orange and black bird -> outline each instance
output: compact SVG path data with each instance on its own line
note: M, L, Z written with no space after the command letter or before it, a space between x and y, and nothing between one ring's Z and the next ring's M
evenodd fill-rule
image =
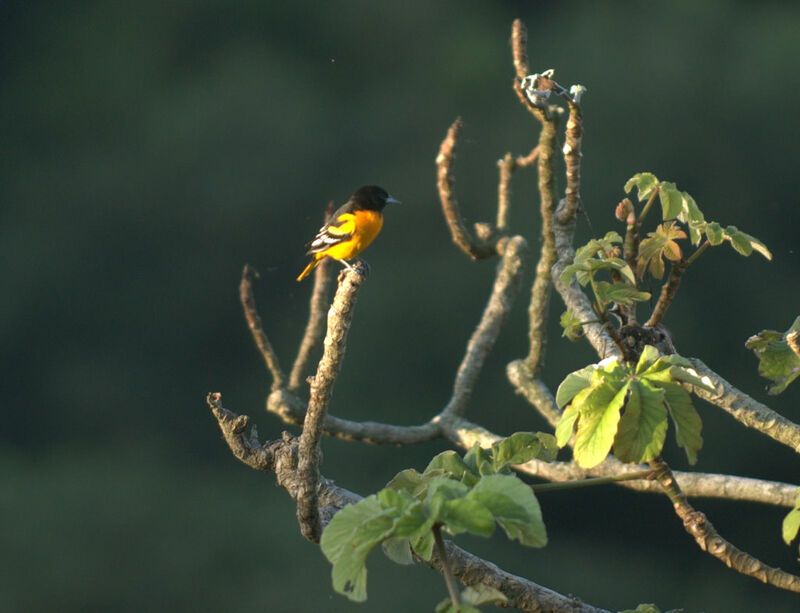
M361 187L331 216L330 221L320 228L315 237L308 245L307 255L311 255L311 260L297 278L298 282L307 277L324 257L331 257L349 269L353 268L347 261L356 257L371 243L381 230L383 223L382 211L388 203L400 203L381 187L371 185Z

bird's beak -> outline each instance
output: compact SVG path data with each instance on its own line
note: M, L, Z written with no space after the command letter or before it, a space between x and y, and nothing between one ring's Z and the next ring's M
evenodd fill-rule
M390 195L389 195L386 200L386 203L389 204L401 204L401 202Z

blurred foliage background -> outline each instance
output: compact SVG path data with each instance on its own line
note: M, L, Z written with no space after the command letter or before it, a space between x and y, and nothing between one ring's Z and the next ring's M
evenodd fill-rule
M692 193L708 218L737 226L763 240L775 254L772 264L722 248L709 252L690 270L666 319L680 353L699 357L742 389L798 421L797 387L768 400L744 340L759 329L789 327L800 305L797 174L800 14L795 2L674 2L292 2L185 0L174 2L9 2L0 3L0 254L4 285L0 323L3 410L0 414L0 608L4 611L425 611L446 595L442 578L424 567L396 568L378 554L370 558L369 602L359 607L331 593L328 562L297 531L292 503L270 478L251 471L232 458L203 399L208 391L221 391L226 407L252 416L263 437L275 438L287 427L262 411L269 381L241 316L236 287L245 261L262 272L256 295L267 331L288 369L303 328L311 283L293 282L304 261L302 245L314 235L329 199L341 204L359 184L379 183L404 202L388 209L384 233L368 252L373 274L361 293L344 366L330 410L343 417L409 424L423 422L446 402L463 349L487 298L495 264L471 262L451 245L436 199L434 157L449 124L460 114L466 123L457 165L457 194L470 221L494 217L496 162L505 152L528 153L539 129L511 92L510 27L515 16L527 22L532 69L555 68L560 83L586 85L582 197L590 222L580 220L578 241L617 227L612 213L628 177L646 169ZM460 539L461 544L513 572L612 610L646 601L693 611L796 610L797 598L737 575L698 550L674 517L667 499L609 487L540 496L552 544L542 551L524 550L503 540ZM696 469L798 482L797 456L700 401L706 444ZM467 415L500 433L546 426L505 382L504 365L525 352L525 289L480 379ZM403 467L422 468L443 443L396 449L325 440L323 473L351 490L370 494ZM699 500L721 533L771 564L797 572L796 551L780 542L782 508ZM554 389L564 375L595 358L586 346L559 339L556 299L545 376ZM515 177L512 226L537 245L535 174L528 170ZM670 439L667 456L676 469L688 468Z

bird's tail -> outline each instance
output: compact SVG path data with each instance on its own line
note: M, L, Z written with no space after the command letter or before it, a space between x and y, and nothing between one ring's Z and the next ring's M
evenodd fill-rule
M311 261L307 265L299 275L296 280L297 282L301 281L311 274L311 272L315 269L319 262L319 259L312 257Z

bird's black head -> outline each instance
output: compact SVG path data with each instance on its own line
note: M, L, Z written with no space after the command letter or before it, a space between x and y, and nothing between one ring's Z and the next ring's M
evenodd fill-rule
M350 201L355 209L381 211L388 203L399 203L399 201L391 196L382 188L378 186L370 185L361 187L351 196Z

